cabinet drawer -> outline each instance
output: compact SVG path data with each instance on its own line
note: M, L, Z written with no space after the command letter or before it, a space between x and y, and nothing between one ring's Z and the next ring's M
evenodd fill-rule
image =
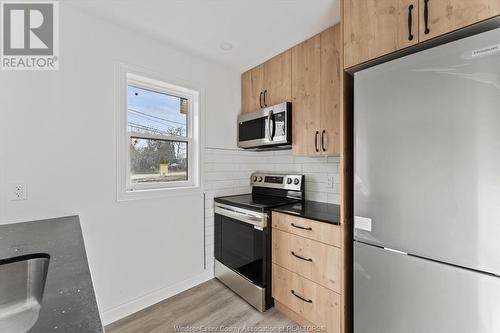
M273 245L272 250L272 261L277 264L289 270L324 286L340 294L339 263L339 249L335 247L309 239L281 231L278 229L272 229L272 241Z
M274 212L272 214L272 227L284 231L300 236L338 247L340 247L341 242L340 227L336 225L320 222L286 214Z
M273 297L278 301L309 321L319 326L326 326L328 333L334 333L340 332L340 296L334 292L302 277L273 263Z

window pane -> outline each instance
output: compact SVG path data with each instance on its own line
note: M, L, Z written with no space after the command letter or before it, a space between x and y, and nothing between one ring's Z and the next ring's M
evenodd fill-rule
M140 88L130 85L128 87L128 128L129 132L149 134L187 136L187 122L188 100L183 98Z
M130 180L132 184L143 183L152 183L178 181L188 181L187 143L183 142L162 140L155 140L132 137L130 144Z

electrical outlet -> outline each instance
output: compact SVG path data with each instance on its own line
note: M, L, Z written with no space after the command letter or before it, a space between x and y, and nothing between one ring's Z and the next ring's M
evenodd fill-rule
M27 200L27 189L26 184L18 183L11 185L11 201L23 200Z
M334 187L334 176L330 175L327 178L328 185L327 185L329 189L333 189Z

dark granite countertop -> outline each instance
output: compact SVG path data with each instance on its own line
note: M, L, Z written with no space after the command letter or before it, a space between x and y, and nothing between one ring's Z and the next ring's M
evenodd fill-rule
M271 209L274 211L298 216L322 222L338 225L340 225L340 205L319 202L311 201L305 201L301 202L278 207Z
M0 260L15 257L33 254L48 254L50 258L43 297L37 322L28 332L33 333L65 332L78 333L95 333L104 332L99 314L89 268L78 215L30 222L0 225Z

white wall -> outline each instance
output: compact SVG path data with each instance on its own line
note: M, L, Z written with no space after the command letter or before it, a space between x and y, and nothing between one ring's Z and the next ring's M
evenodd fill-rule
M105 323L112 321L210 277L213 271L204 269L203 246L203 195L201 190L196 195L121 202L117 202L115 186L116 160L114 109L114 66L118 61L164 73L166 82L171 77L205 88L205 106L206 134L205 143L207 147L235 148L235 121L239 108L239 74L228 71L216 64L175 50L145 37L93 18L61 3L60 18L60 70L53 72L0 72L0 224L74 214L80 215L99 306ZM10 183L27 183L28 201L9 201Z

